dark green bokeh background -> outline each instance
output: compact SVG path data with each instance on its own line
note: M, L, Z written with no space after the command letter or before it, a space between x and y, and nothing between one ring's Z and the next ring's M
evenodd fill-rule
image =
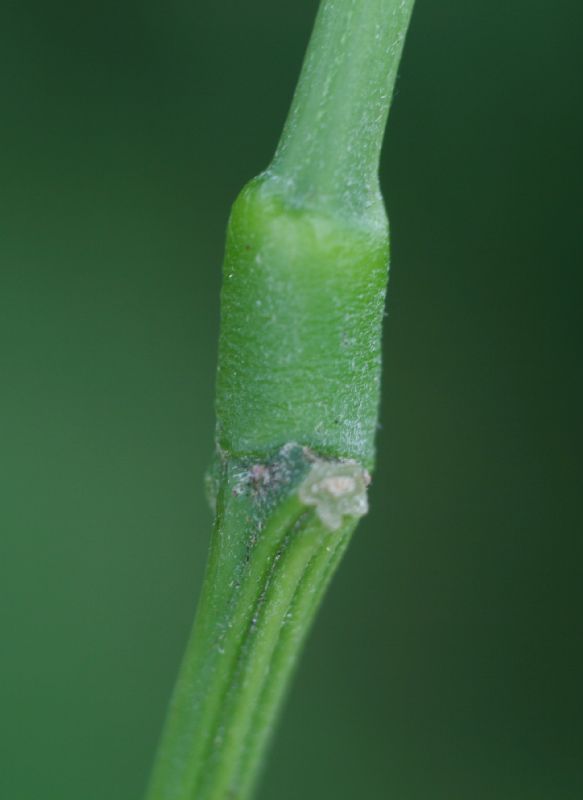
M418 0L389 127L382 177L392 223L393 249L379 461L370 514L359 530L309 642L266 774L261 799L578 800L583 796L581 433L583 329L581 318L583 8L579 0L509 0L504 3ZM201 481L211 451L220 264L228 209L240 186L269 161L289 103L317 2L186 0L81 3L6 0L0 7L0 569L1 573L0 798L14 800L139 800L200 586L210 524Z

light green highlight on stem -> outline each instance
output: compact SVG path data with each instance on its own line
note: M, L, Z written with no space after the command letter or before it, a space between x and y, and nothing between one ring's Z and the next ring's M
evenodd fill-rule
M291 208L274 193L269 182L258 181L245 188L232 211L225 259L217 389L218 442L221 449L237 456L271 451L292 440L332 458L351 458L372 467L380 387L381 335L388 262L388 231L322 212Z

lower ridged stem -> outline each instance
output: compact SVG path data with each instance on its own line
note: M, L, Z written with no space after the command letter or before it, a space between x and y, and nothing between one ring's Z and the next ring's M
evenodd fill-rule
M322 596L353 531L357 519L348 515L336 530L326 525L317 507L302 502L300 486L306 486L305 463L298 476L294 474L283 491L271 488L258 499L263 490L253 484L253 470L226 469L219 492L216 525L199 610L169 711L147 800L243 800L250 796L293 668Z

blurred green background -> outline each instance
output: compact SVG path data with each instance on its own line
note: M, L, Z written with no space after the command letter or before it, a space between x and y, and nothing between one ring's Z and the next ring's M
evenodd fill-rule
M371 514L362 524L311 636L266 773L260 800L383 798L401 800L578 800L583 796L583 552L581 532L582 280L583 8L579 0L508 0L504 3L418 0L390 121L382 175L392 226L393 258L386 334L384 400ZM0 798L10 800L139 800L195 606L211 523L201 484L213 443L213 390L223 236L230 204L244 182L267 165L281 129L316 9L316 0L276 3L265 0L102 0L98 2L4 0L0 8L0 556Z

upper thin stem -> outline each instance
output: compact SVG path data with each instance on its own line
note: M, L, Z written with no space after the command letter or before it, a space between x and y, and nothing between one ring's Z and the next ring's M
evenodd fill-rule
M341 204L361 213L379 198L378 170L383 137L403 44L414 0L322 0L289 115L269 173L285 180L296 200L311 204Z

